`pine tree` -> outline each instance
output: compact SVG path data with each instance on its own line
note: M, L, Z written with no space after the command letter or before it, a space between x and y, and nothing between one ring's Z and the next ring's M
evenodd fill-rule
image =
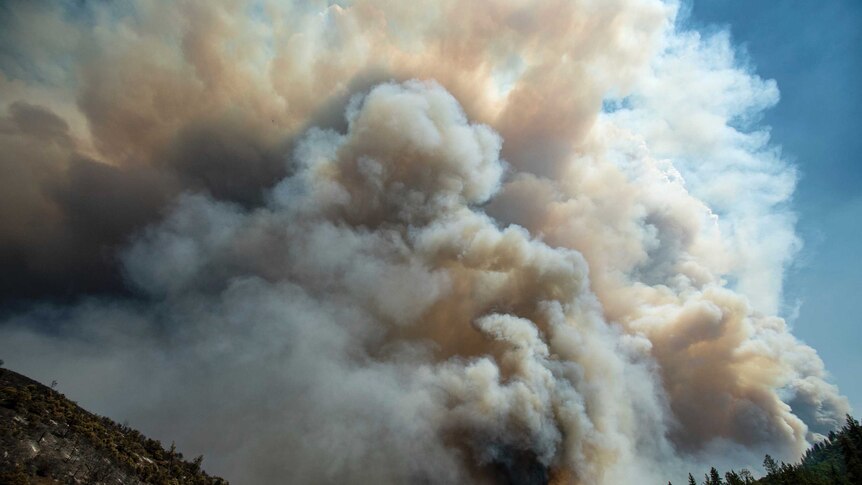
M845 467L850 483L854 485L862 485L862 458L858 449L848 435L848 433L842 433L839 439L840 448L844 459Z
M708 485L724 485L720 475L716 468L712 467L709 474L708 479Z
M739 474L732 470L725 473L725 478L727 485L745 485L745 484Z
M689 473L688 480L688 485L697 485L697 484L694 478L691 473Z
M767 472L767 476L774 475L778 473L779 468L777 464L773 458L768 454L766 454L763 463L764 467Z
M828 477L830 484L837 484L842 485L847 483L845 478L839 474L834 465L835 464L830 464L830 471Z
M862 425L856 420L848 414L846 416L845 432L850 438L854 443L857 449L862 448Z

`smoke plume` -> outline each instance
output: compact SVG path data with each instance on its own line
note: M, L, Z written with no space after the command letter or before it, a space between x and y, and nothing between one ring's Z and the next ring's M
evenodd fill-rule
M662 483L704 463L750 466L765 452L790 461L849 411L814 350L795 339L780 316L782 274L800 246L788 204L797 178L758 122L758 114L778 101L776 83L758 78L736 58L728 35L685 30L677 3L656 0L339 2L185 1L174 4L137 0L128 2L8 3L0 9L0 269L4 273L0 349L9 366L43 379L57 379L65 392L82 403L205 457L208 470L239 483Z

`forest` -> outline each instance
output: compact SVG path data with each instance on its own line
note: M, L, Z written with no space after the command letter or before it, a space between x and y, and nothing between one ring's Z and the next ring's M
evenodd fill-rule
M847 414L845 423L839 430L831 431L825 439L809 448L798 463L791 464L775 461L768 453L764 459L763 464L766 475L756 480L749 470L743 469L739 471L731 470L722 474L713 466L700 482L690 473L688 477L688 485L748 485L752 484L765 485L862 485L862 427L857 419Z

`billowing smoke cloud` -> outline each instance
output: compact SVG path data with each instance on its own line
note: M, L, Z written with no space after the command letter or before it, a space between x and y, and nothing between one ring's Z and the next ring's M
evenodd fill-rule
M562 2L359 2L355 3L183 2L176 8L143 0L123 4L45 5L23 1L3 7L0 87L6 113L0 121L0 247L6 315L0 329L0 351L10 366L44 379L57 379L72 398L207 457L208 469L240 483L321 482L380 483L660 483L704 462L749 466L764 452L791 460L849 410L814 351L795 339L778 313L782 272L799 246L787 205L796 177L756 123L758 113L777 101L777 88L738 66L726 34L703 37L678 26L676 4L650 0Z

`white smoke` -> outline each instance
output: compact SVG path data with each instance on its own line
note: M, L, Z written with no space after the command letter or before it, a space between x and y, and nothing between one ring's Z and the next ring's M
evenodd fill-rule
M119 254L133 297L92 297L72 306L34 305L0 325L0 349L10 366L41 378L58 379L73 398L207 457L207 469L239 483L543 482L593 484L667 481L705 463L747 466L762 453L793 459L849 409L814 351L796 340L777 316L782 272L798 248L788 204L795 176L756 124L756 114L777 101L776 87L739 67L725 34L705 38L676 26L676 5L647 0L568 3L359 2L343 6L183 2L178 12L153 2L134 2L133 14L93 5L90 31L56 10L18 5L33 25L64 25L44 32L39 59L68 56L85 60L72 81L51 87L0 77L4 95L69 114L62 145L39 158L62 179L66 150L93 157L134 176L142 165L177 184L176 197L159 222L140 229ZM28 154L26 118L13 112L2 140ZM54 32L72 30L80 39L71 47L50 42ZM271 153L285 154L273 169Z

